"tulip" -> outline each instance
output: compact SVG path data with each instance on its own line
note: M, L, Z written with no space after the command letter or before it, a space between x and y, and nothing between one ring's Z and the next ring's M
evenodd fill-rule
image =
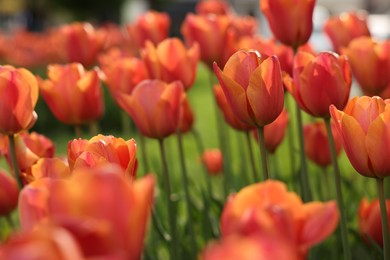
M61 65L48 65L48 79L40 82L40 86L41 92L52 113L54 114L57 119L66 124L77 125L88 123L100 119L104 111L103 96L97 70L85 71L82 65L78 63L71 63L73 64Z
M300 0L296 1L290 0L262 0L260 3L260 7L268 21L270 28L276 39L277 39L284 44L290 46L295 49L304 44L309 40L313 29L313 24L312 17L315 4L315 0Z
M294 60L293 75L293 80L287 76L284 79L286 87L293 96L301 109L313 116L317 117L330 118L329 107L332 104L342 110L348 101L352 80L349 65L346 56L339 56L335 53L329 52L320 52L317 56L304 52L298 52Z
M246 51L242 50L237 52L229 59L222 72L215 62L214 65L214 70L230 106L238 118L245 123L254 126L263 126L268 124L275 120L283 110L284 100L284 93L279 62L277 56L272 56L263 60L259 53L254 51Z
M308 124L304 126L305 151L307 157L316 164L322 167L326 167L332 163L331 158L331 154L329 146L329 142L325 126L323 122L316 122L314 123ZM340 134L337 131L334 125L332 125L332 132L336 147L336 152L339 156L342 147L341 138Z
M37 82L34 76L27 70L23 68L18 69L11 66L0 66L0 98L1 96L0 105L0 133L7 135L14 134L31 128L37 119L37 115L34 110L36 104L38 99L39 91Z
M177 38L168 38L159 43L156 47L152 42L148 41L145 44L145 48L141 53L151 79L157 79L169 83L176 80L180 80L187 91L193 84L195 80L199 56L199 45L196 43L192 44L191 48L186 49L182 41Z
M306 254L309 248L327 238L335 229L338 223L339 215L335 201L323 202L317 202L303 203L301 199L295 193L287 191L286 185L281 182L272 180L269 180L264 182L251 185L244 188L236 194L230 197L222 212L221 221L221 230L223 237L228 237L237 234L248 236L259 234L276 234L292 243L302 256Z
M369 238L373 240L381 246L383 247L382 226L381 216L380 209L380 204L378 198L370 202L364 197L360 203L358 212L358 216L359 230L363 238L368 242ZM390 223L390 200L386 200L387 210L387 218Z
M257 19L251 16L236 16L238 17L232 16L231 26L236 33L236 37L239 39L243 37L247 37L254 36L256 33L258 28Z
M87 23L72 23L74 24L64 25L59 28L58 35L60 42L60 48L63 52L62 55L66 62L75 62L83 64L85 66L89 66L93 65L96 60L97 55L104 45L105 39L105 34L101 32L97 32L91 24Z
M171 22L168 14L163 12L148 11L137 19L133 24L129 24L125 27L128 33L131 41L135 42L138 48L144 47L146 41L149 40L155 44L157 44L163 40L168 37Z
M35 132L28 133L23 131L20 135L27 147L35 154L40 158L45 157L53 157L55 153L55 146L53 142L47 137L41 134L39 134Z
M65 161L59 158L40 158L31 168L31 176L33 176L33 180L41 179L42 178L51 178L53 179L58 178L58 179L70 177L71 173L69 166Z
M116 138L112 136L104 136L100 134L89 139L91 140L75 139L68 143L68 160L69 164L72 169L82 167L97 167L95 166L109 163L118 165L122 168L126 175L135 178L136 171L138 166L138 162L136 156L136 143L134 139L126 141L121 138Z
M103 71L105 74L109 74L109 70L113 67L117 67L117 63L122 63L122 60L127 60L128 57L132 60L137 59L133 57L137 54L133 53L132 53L127 50L121 49L117 47L114 47L104 52L99 54L98 59L99 66ZM104 75L103 79L104 78L109 76L108 75ZM129 62L125 62L123 63L127 63Z
M169 84L159 80L145 80L138 84L134 89L131 95L121 93L119 98L122 99L125 111L131 116L140 132L144 135L151 138L162 139L177 131L180 119L180 105L183 92L183 87L180 81L175 81Z
M211 175L217 175L221 174L223 165L223 159L222 152L218 149L208 149L203 152L202 157L202 161L206 168L208 173Z
M390 74L388 73L390 69L390 39L382 43L378 43L369 37L360 37L351 41L347 48L342 48L342 53L347 55L354 75L365 95L373 96L378 95L388 87L390 83Z
M184 95L181 102L181 111L179 127L181 133L186 133L192 129L194 122L194 115L190 104L188 99L186 95Z
M7 172L2 169L0 169L0 216L5 216L11 213L17 207L18 201L19 190L18 189L18 185L15 179L10 176Z
M348 13L342 13L341 15L332 17L328 19L325 23L324 27L324 31L330 39L332 43L334 50L340 53L341 49L348 46L353 39L358 38L362 36L371 36L367 25L366 14L363 13L351 12Z
M228 15L229 13L229 7L226 1L222 0L202 0L197 3L195 7L196 13L196 14L201 15L207 15L211 14L218 15Z

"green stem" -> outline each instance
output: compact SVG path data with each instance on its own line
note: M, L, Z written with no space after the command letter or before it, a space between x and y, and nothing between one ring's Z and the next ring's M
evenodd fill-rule
M198 251L197 244L195 239L194 224L193 216L191 208L191 204L192 205L190 196L189 187L188 175L187 168L185 162L185 158L184 151L182 134L180 130L180 128L177 132L177 136L179 152L180 162L181 166L182 178L183 186L185 194L186 205L188 218L188 225L191 244L190 249L191 247L191 256L195 256Z
M307 161L305 153L305 146L304 141L303 130L302 113L298 104L297 102L296 105L296 112L297 120L298 134L299 140L300 158L301 166L300 173L301 187L303 200L306 202L312 200L312 195L309 182L307 171Z
M384 251L384 258L385 260L390 259L390 243L389 228L387 212L386 202L384 194L384 181L381 177L376 179L379 197L382 226L383 245Z
M248 131L244 134L246 134L246 140L248 148L250 160L251 165L253 174L253 178L254 182L259 182L259 179L255 164L254 155L252 146L250 136L250 132Z
M10 154L13 171L13 174L15 178L17 181L19 188L19 190L22 190L23 186L23 181L22 183L21 175L17 159L16 155L15 136L14 134L10 134L8 135L9 145L9 152Z
M327 200L331 198L331 188L329 180L329 176L328 172L326 168L323 168L323 172L325 185L325 189L326 189L324 196L325 200Z
M16 226L12 218L12 215L10 214L6 214L8 215L5 215L6 220L8 224L11 229L11 230L15 230L16 228Z
M80 125L74 125L74 129L76 137L77 138L82 138L82 129Z
M334 170L334 176L336 191L336 195L340 213L340 225L342 241L343 248L344 254L344 259L351 260L351 253L348 238L348 232L346 214L342 193L340 172L337 159L335 144L331 128L331 123L330 118L324 118L325 123L328 137L332 163Z
M139 133L140 145L141 147L142 163L144 171L144 173L148 173L149 171L149 166L147 156L146 140L145 136L141 133Z
M294 186L295 185L294 180L296 180L295 176L296 162L294 154L296 150L295 151L294 140L294 134L293 130L292 123L289 123L289 126L287 127L288 141L288 146L290 161L291 177L293 185ZM289 95L285 95L286 106L288 110L292 114L291 104Z
M171 239L170 244L170 259L174 260L178 259L178 245L176 224L176 215L174 211L174 207L173 202L171 196L171 187L168 169L166 154L164 145L164 141L163 139L159 139L159 143L161 159L163 168L163 175L164 191L166 196L167 204L168 216L169 220L170 232Z
M259 147L260 149L261 163L263 175L263 181L268 180L269 177L268 168L267 153L265 145L264 132L264 128L263 126L259 126L258 128L257 126L258 135Z
M131 119L127 113L125 111L121 110L121 119L122 135L125 136L129 136L131 131Z
M100 128L98 122L94 121L90 123L89 126L89 132L90 136L95 136L99 134L100 130Z

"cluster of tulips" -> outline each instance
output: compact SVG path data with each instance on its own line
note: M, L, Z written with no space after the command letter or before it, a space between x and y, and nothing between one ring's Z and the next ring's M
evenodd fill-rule
M372 202L358 194L353 196L355 205L360 201L357 217L360 234L358 239L371 248L371 256L382 254L384 259L390 259L390 199L384 190L384 181L390 172L390 95L390 40L378 42L371 37L364 13L349 13L330 18L323 28L334 46L334 51L317 52L307 43L312 33L315 0L260 0L260 10L268 20L274 39L265 39L256 34L258 30L256 18L238 16L224 0L205 0L198 3L195 12L185 17L181 30L184 40L169 37L170 18L167 14L151 11L142 15L133 23L121 28L112 24L97 28L87 23L76 23L51 29L38 35L21 31L0 37L0 58L9 65L0 65L0 154L9 166L9 171L0 170L0 214L6 222L0 247L0 259L264 259L289 260L320 256L310 249L328 239L328 254L341 243L342 248L336 257L350 259L355 252L351 246L352 230L348 215L342 181L348 173L339 171L338 156L343 148L355 172L376 180L378 195ZM205 122L217 132L219 148L207 149L196 126L190 90L196 81L200 60L210 77L209 94L214 95L216 123ZM78 139L69 140L65 155L56 155L54 142L44 135L31 131L38 117L34 109L41 95L51 112L61 123L74 126ZM126 117L130 117L137 129L130 140L99 133L97 123L104 113L102 82L108 89L110 94ZM234 175L228 133L233 130L245 134L241 155L248 154L246 172ZM188 168L183 135L192 133L204 170ZM277 164L290 163L290 172L283 174L270 170L269 160L285 139L288 146L286 158L276 157ZM149 157L145 137L157 140L160 157L158 167L150 167ZM177 139L178 155L174 160L166 140L172 136ZM350 98L353 75L361 89L362 95ZM313 163L324 169L324 176L313 176L308 163ZM47 65L47 75L39 76L20 66L32 69ZM93 134L85 140L79 127L90 124ZM318 178L324 193L316 197L313 188L314 178ZM138 165L137 149L142 153L142 177L137 177ZM252 149L253 139L259 144L258 154ZM240 188L234 181L239 178L245 180ZM176 177L175 164L180 168ZM328 175L332 176L333 182L329 183Z

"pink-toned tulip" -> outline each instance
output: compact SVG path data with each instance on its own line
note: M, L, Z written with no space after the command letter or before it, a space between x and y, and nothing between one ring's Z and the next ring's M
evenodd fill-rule
M227 2L223 0L203 0L199 2L198 2L195 8L196 12L196 14L201 15L207 15L211 14L218 15L228 15L229 13L229 6Z
M47 137L41 134L39 134L35 132L27 133L28 132L23 132L20 134L24 142L29 149L40 158L45 157L53 157L55 153L55 146L53 142Z
M64 123L74 125L79 125L91 122L100 119L104 111L103 96L97 70L85 71L83 66L77 62L65 65L48 65L48 79L40 82L40 88L42 95L50 109L57 119Z
M151 79L157 79L169 83L177 80L182 82L183 85L186 91L192 86L195 80L199 56L199 46L197 43L193 43L189 49L186 48L181 40L177 38L168 38L159 43L156 47L152 42L148 41L145 44L145 49L142 50L141 54Z
M36 104L38 99L39 91L37 81L32 73L23 68L15 68L11 66L0 66L0 133L8 135L17 133L24 130L31 128L37 119L37 115L34 110Z
M177 131L180 121L180 107L182 96L184 92L182 84L180 81L175 81L169 84L159 80L145 80L138 84L134 89L131 95L123 94L121 93L119 98L122 99L123 109L131 116L140 132L144 135L151 138L162 139Z
M75 62L83 64L85 66L90 66L94 64L96 60L98 54L102 49L104 45L105 41L105 33L96 31L92 25L88 23L81 23L77 22L72 24L64 25L59 28L58 34L57 36L60 40L60 44L59 49L62 50L62 55L65 61L71 63Z
M17 207L19 191L17 182L16 182L15 178L11 177L5 170L1 169L0 170L0 216L5 216L9 214Z
M304 125L303 129L304 133L305 153L308 158L316 164L322 167L326 167L332 163L331 156L326 128L324 122L316 122L310 124ZM332 133L335 144L336 154L339 155L341 151L342 145L341 137L333 123L332 126Z
M333 47L335 51L340 52L342 47L347 47L352 40L356 38L363 36L370 36L366 18L366 14L361 12L350 12L348 13L343 13L338 16L330 17L325 23L324 27L324 31L330 39L332 43Z
M347 54L353 73L365 95L373 96L378 95L390 85L390 40L379 43L369 37L360 37L351 41L347 48L342 48L342 53Z
M380 204L378 199L374 199L374 200L370 202L365 198L363 198L360 203L359 207L358 216L359 230L363 238L368 242L370 241L369 237L381 246L383 246L382 225L381 215L380 210ZM386 200L387 216L389 223L390 221L390 200ZM390 232L390 229L387 231Z
M181 133L185 133L191 130L193 126L194 122L194 115L191 106L187 97L187 95L184 95L181 102L181 111L179 127Z
M313 29L313 21L312 17L315 4L315 0L262 0L260 3L260 7L267 19L271 29L276 39L277 39L284 44L295 48L295 49L304 44L309 40Z
M130 41L134 41L139 49L140 48L144 47L146 41L149 40L153 43L157 44L163 40L168 37L171 22L170 18L168 14L163 12L149 11L137 18L137 20L132 24L127 24L126 28L130 38Z
M127 176L135 178L138 162L136 156L136 143L134 139L131 139L127 141L121 138L116 138L113 136L105 136L100 134L93 137L89 140L79 139L74 139L68 143L68 160L69 164L72 169L82 167L95 167L98 165L111 164L115 164L121 167Z
M227 100L233 111L240 120L247 124L255 126L263 126L268 124L275 120L283 110L284 102L284 92L281 75L281 71L278 59L275 55L264 59L257 51L250 51L240 50L230 57L222 72L216 63L214 63L214 70L223 90Z
M207 170L210 175L218 175L222 173L223 163L223 157L222 152L218 149L208 149L203 152L202 157L202 162L205 166Z
M239 39L243 37L250 37L255 35L257 31L258 27L257 19L251 16L233 16L231 22L231 26L235 32L235 36Z
M379 97L370 97L365 96L361 97L356 97L349 101L343 112L332 105L330 108L331 115L342 138L344 149L351 163L358 173L366 177L383 178L390 175L390 162L388 159L390 155L390 148L387 144L386 140L390 134L390 107L389 100L384 100Z
M313 55L306 52L298 52L294 59L293 74L293 81L289 76L285 75L284 82L288 90L293 96L300 108L311 115L316 117L329 118L329 106L332 104L342 110L348 101L352 82L350 68L346 56L339 56L335 53L331 52L322 52L317 55Z
M26 144L23 139L20 135L15 135L14 140L15 138L15 151L19 169L23 172L29 172L32 165L36 163L36 162L39 158L39 156L34 153ZM7 152L6 157L10 166L11 167L12 167L11 156L8 148ZM8 139L6 142L8 143Z
M324 202L317 202L303 203L296 193L288 192L284 183L273 180L269 180L264 182L251 185L244 188L236 194L230 197L222 212L221 221L221 229L223 237L239 234L246 236L250 236L256 234L276 234L291 242L303 257L311 247L327 238L335 229L338 223L339 216L336 201Z

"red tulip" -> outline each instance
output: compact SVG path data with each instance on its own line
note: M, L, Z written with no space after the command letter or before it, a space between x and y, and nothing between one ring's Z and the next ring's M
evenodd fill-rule
M18 69L11 66L0 66L0 132L7 135L16 133L31 128L37 119L37 115L34 110L36 104L38 99L39 91L38 85L36 79L28 70L21 68Z
M229 6L227 2L223 0L202 0L197 3L195 9L197 14L202 15L207 15L211 14L218 15L228 15L229 13Z
M61 65L48 65L48 79L40 82L40 88L43 96L50 109L57 119L66 124L77 125L88 123L100 119L104 111L103 96L97 70L85 71L82 65L77 63L71 63L73 64Z
M169 84L158 80L145 80L138 84L133 91L131 95L120 93L120 99L122 99L123 109L131 116L140 132L147 137L161 139L166 137L173 133L175 133L180 123L180 104L183 93L183 87L180 81L175 81Z
M235 32L237 38L239 39L243 37L254 36L256 33L258 28L257 19L251 16L233 16L231 22L231 26Z
M312 17L315 4L315 0L262 0L260 3L260 7L268 21L271 29L276 39L277 39L284 44L296 48L306 43L310 38L313 28L313 24Z
M356 97L349 102L343 111L338 110L334 105L330 106L330 113L335 123L336 127L342 138L344 149L351 163L358 173L366 177L383 178L390 175L390 162L388 159L390 155L390 148L387 143L388 137L390 134L390 107L389 100L384 100L379 97L371 97L364 96L362 97Z
M338 52L340 52L342 47L347 47L352 40L359 37L364 36L371 36L367 25L366 14L363 13L351 12L348 13L342 13L341 15L332 17L327 20L324 26L324 32L327 34L331 41L334 49Z
M263 126L268 124L275 120L281 112L284 104L284 93L279 62L276 56L272 56L263 60L257 51L247 51L241 50L232 55L226 64L222 72L215 62L214 65L214 70L222 87L227 100L233 111L240 120L247 124L255 126Z
M180 80L187 91L193 84L195 80L199 56L199 47L197 43L192 44L191 48L187 49L182 42L182 41L177 38L169 38L164 40L155 46L149 41L146 42L145 47L142 52L142 56L151 79L157 79L169 83L176 80Z
M364 197L361 202L359 207L358 216L359 230L364 239L368 242L370 238L383 247L382 224L380 209L380 204L378 198L370 202ZM389 223L390 221L390 200L386 200L387 216ZM388 231L390 233L390 227Z
M294 60L293 75L293 81L286 75L284 81L287 88L294 97L300 108L311 115L316 117L329 118L329 106L332 104L342 110L348 101L352 82L349 64L345 56L339 56L335 53L329 52L322 52L315 56L309 53L303 52L298 52Z
M5 171L2 169L0 169L0 216L5 216L11 213L17 206L18 202L18 198L19 192L18 185L15 179Z
M181 133L185 133L191 130L193 126L194 122L194 115L190 104L188 99L186 95L184 95L181 102L181 111L179 127Z
M208 149L210 150L205 150L202 155L202 161L210 175L217 175L222 173L223 163L223 157L222 152L218 149Z

